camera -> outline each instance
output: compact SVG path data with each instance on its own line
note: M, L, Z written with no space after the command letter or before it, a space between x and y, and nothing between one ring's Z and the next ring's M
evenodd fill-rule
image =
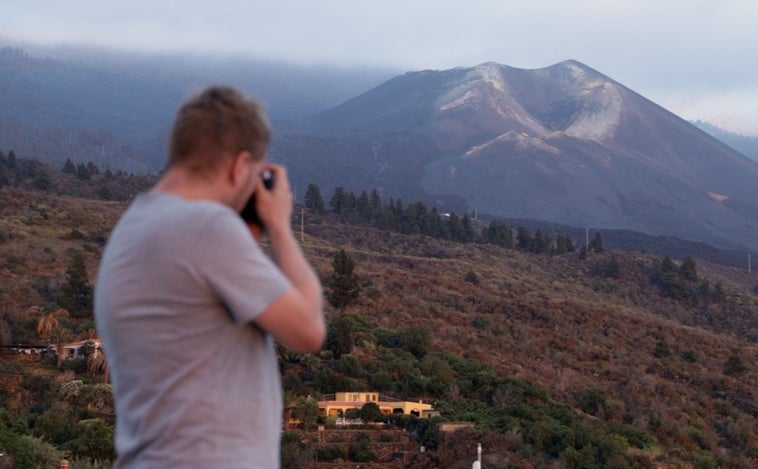
M258 215L256 209L255 194L254 192L240 213L241 216L245 222L256 224L262 227L263 224ZM261 175L266 190L272 189L274 185L274 178L272 173L268 170L264 170Z

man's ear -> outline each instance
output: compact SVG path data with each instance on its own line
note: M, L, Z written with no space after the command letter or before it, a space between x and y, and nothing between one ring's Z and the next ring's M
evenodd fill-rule
M249 171L251 171L251 157L250 153L246 151L243 151L236 154L231 160L228 169L229 182L234 186L238 186L239 184L246 183L249 177Z

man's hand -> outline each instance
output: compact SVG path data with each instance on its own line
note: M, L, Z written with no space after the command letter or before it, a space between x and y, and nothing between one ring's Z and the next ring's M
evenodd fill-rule
M275 183L271 189L266 188L262 178L257 178L255 193L256 210L261 221L266 231L270 234L282 232L286 232L291 230L291 219L293 211L293 197L291 191L286 169L283 166L274 164L267 164L265 168L271 172ZM260 235L260 227L258 227L258 236L252 226L253 234L257 239Z
M322 309L323 294L321 285L317 275L306 260L293 234L291 226L291 218L293 211L293 199L285 167L270 164L265 168L271 171L275 182L271 189L265 188L262 178L258 178L256 189L256 209L269 238L273 260L290 281L293 286L256 318L257 324L267 330L282 344L298 352L312 352L319 349L326 337L326 327ZM250 228L255 237L255 228L252 224Z

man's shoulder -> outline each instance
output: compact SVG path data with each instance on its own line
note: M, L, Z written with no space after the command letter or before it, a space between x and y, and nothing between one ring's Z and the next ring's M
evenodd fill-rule
M147 220L162 220L174 223L185 221L192 224L215 218L221 219L234 220L237 216L231 208L219 202L211 200L189 200L170 193L146 193L137 196L125 214L125 217Z

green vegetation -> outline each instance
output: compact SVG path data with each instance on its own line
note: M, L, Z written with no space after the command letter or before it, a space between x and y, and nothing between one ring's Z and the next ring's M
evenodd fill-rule
M18 407L17 395L10 402L10 410L0 413L0 453L12 454L17 468L57 467L60 460L65 458L85 461L96 460L106 467L115 457L113 446L113 408L110 385L98 384L86 384L81 381L72 381L58 385L53 375L25 371L21 389L28 397L25 406ZM95 417L98 415L108 415L105 419ZM80 463L70 467L84 467Z
M315 462L383 463L393 467L464 467L480 442L490 467L714 467L748 467L758 454L758 432L755 421L758 298L753 291L758 279L728 268L686 258L681 260L608 250L597 233L588 249L561 235L510 227L498 219L485 224L464 213L444 215L417 202L383 201L375 192L354 195L338 188L325 207L317 186L308 189L303 248L325 282L329 336L321 353L301 355L281 350L280 363L289 411L304 427L283 432L282 467L306 467ZM102 186L128 201L144 177L102 173L84 165L91 178L78 180L78 162L71 161L76 171L58 172L15 157L2 159L0 198L0 336L3 344L54 344L71 339L91 339L93 323L86 308L104 241L126 203L95 199ZM43 359L9 355L0 362L0 452L13 453L18 467L44 467L66 456L75 468L111 460L114 417L106 366L86 347L82 359L58 362L50 352ZM433 402L441 417L427 420L405 415L380 416L371 404L348 415L366 423L353 431L342 430L333 417L319 417L316 401L331 392L372 390L401 399ZM451 432L443 431L443 423L466 422L472 426ZM317 425L325 425L328 436L320 440ZM36 180L48 189L35 189ZM52 195L59 192L83 198Z
M341 310L353 303L358 299L360 292L360 287L358 278L354 272L355 266L354 260L346 253L344 249L341 249L334 254L332 261L333 273L326 279L325 286L329 288L331 293L329 296L330 303L335 307Z

